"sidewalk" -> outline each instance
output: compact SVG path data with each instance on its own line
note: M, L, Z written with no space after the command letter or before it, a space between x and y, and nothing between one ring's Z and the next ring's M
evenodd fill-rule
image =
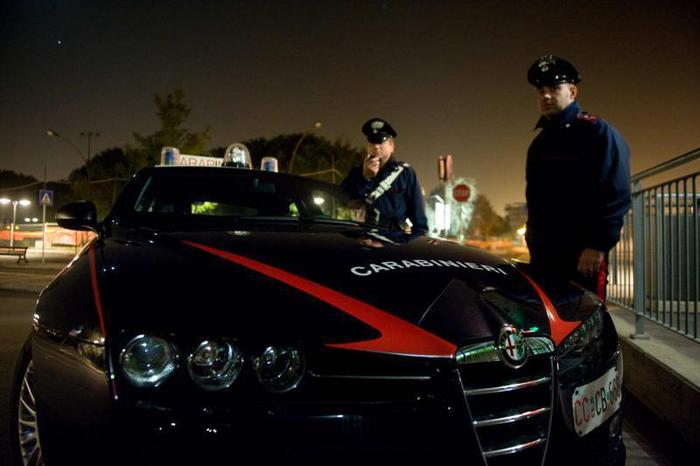
M31 247L27 252L27 263L17 263L16 257L10 256L0 256L0 289L27 292L38 294L68 263L75 256L75 248L47 248L44 255L44 262L42 262L42 251Z
M680 334L649 320L645 320L645 333L648 339L634 338L634 312L609 303L610 312L619 335L624 359L624 386L631 394L651 411L661 422L658 428L660 434L666 429L673 429L673 435L680 436L689 447L695 449L700 448L700 366L700 344Z

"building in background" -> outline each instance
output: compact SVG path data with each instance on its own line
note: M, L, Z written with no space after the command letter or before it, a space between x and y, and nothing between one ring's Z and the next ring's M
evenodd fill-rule
M527 219L527 206L525 202L515 202L513 203L506 204L505 208L506 218L506 223L508 224L509 230L516 231L521 228L525 226Z

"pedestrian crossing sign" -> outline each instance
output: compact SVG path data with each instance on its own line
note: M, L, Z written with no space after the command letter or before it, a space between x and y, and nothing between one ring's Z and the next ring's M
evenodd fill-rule
M54 191L52 190L39 190L39 204L43 206L49 206L49 207L53 206L54 200Z

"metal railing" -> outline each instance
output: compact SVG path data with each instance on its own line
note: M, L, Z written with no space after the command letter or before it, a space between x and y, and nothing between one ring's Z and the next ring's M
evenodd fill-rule
M632 176L632 209L626 216L620 242L610 252L608 296L610 301L635 312L635 337L644 338L644 321L648 318L700 343L700 328L698 320L700 308L700 192L700 172L690 174L647 188L642 188L641 181L700 158L700 148Z

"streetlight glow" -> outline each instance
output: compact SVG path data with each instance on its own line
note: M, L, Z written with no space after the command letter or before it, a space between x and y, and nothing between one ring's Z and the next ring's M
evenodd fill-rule
M12 200L8 198L0 198L0 204L5 205L12 203L13 210L12 221L10 231L10 248L14 247L14 233L16 226L16 217L17 205L24 207L28 206L32 203L30 201L25 199L19 200Z

